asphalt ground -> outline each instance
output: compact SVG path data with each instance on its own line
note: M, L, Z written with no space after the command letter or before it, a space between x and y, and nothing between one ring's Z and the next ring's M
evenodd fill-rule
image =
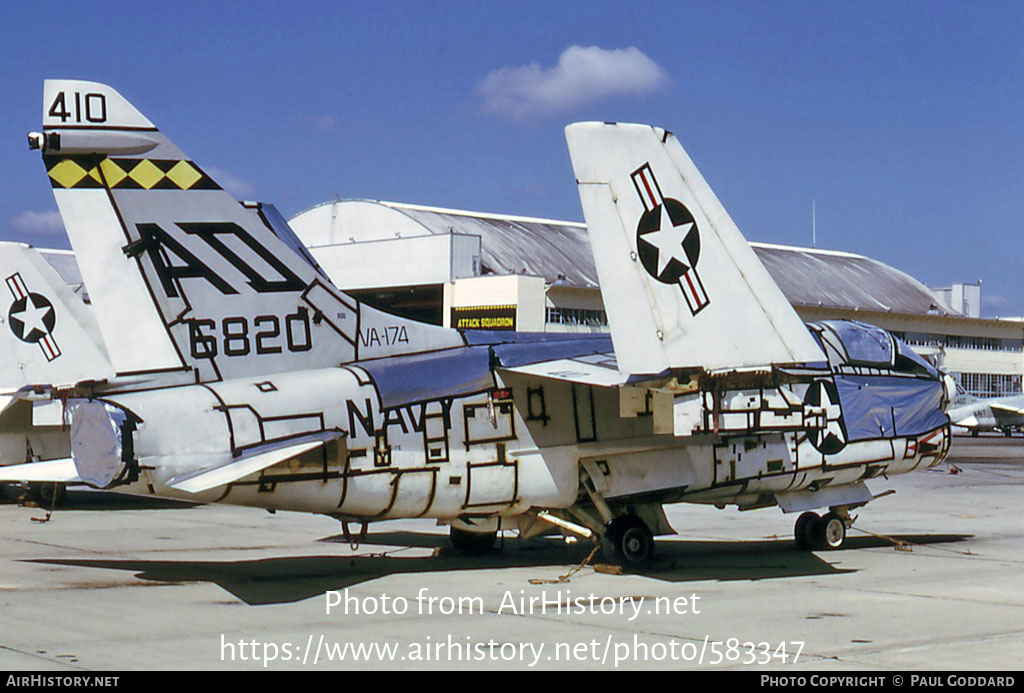
M0 511L0 670L59 671L258 669L312 671L335 669L761 669L798 675L820 670L1019 670L1024 662L1024 440L956 437L948 464L929 471L870 481L872 492L897 491L862 508L842 551L802 552L793 546L793 518L773 509L743 512L688 505L669 506L668 517L680 535L658 539L656 563L639 573L615 574L597 559L563 580L589 553L589 544L508 538L499 552L469 559L448 549L447 529L425 520L377 522L357 547L346 541L337 522L326 517L223 506L202 506L73 490L47 523L42 509L17 505L9 491Z

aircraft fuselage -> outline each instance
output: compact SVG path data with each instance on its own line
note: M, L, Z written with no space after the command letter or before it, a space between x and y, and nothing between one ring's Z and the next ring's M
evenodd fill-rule
M835 451L823 446L812 432L828 430L828 411L803 402L780 409L767 390L743 412L723 394L717 413L706 408L692 435L655 434L653 415L620 416L618 390L505 373L491 390L464 396L448 396L386 408L367 369L356 365L101 397L130 413L135 420L128 472L117 490L368 520L415 517L452 518L519 515L533 508L569 508L581 497L579 468L585 469L598 491L612 503L693 501L755 507L774 504L774 494L848 483L880 475L901 473L938 464L948 451L948 427L910 436L894 435L846 443ZM344 433L323 446L229 484L197 494L174 489L168 482L203 460L231 459L255 448L306 434L334 430ZM784 386L806 397L811 381Z

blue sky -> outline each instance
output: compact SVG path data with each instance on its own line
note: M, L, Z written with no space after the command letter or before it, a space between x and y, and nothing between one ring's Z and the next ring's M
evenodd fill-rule
M0 14L0 72L5 94L0 120L1 238L52 247L68 247L52 216L56 209L38 154L27 150L25 132L40 128L43 78L83 78L112 84L236 196L273 202L288 216L333 197L374 199L576 220L582 219L562 130L576 119L652 122L676 133L749 240L809 246L812 200L817 208L818 247L862 253L893 265L933 286L983 279L984 315L1024 315L1024 39L1024 2L879 2L497 2L448 0L431 2L102 2L6 3Z

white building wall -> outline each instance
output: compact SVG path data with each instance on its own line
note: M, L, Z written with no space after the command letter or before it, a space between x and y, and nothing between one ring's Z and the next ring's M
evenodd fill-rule
M365 242L311 247L311 253L336 284L343 289L382 288L386 287L440 284L464 277L471 277L479 271L480 255L480 237L454 234L385 239Z
M445 284L444 289L444 325L451 328L451 316L452 308L483 308L497 306L515 306L516 330L521 331L537 332L544 330L544 297L545 283L543 278L523 275L506 275L502 276L489 276L461 279Z

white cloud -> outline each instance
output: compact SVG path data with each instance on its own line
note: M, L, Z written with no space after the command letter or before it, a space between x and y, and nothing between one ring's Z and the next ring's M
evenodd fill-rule
M554 113L581 104L618 94L639 94L649 92L668 82L669 78L665 70L635 47L612 50L595 47L571 46L561 53L557 66L546 69L535 63L519 67L505 67L490 72L478 85L478 93L483 97L486 110L514 120L537 114L542 115Z
M43 235L55 235L64 233L64 226L59 211L39 211L27 210L9 219L10 228L23 233Z
M237 198L248 198L252 196L254 192L254 188L252 184L245 180L221 168L212 166L208 166L204 168L208 174L226 191Z

